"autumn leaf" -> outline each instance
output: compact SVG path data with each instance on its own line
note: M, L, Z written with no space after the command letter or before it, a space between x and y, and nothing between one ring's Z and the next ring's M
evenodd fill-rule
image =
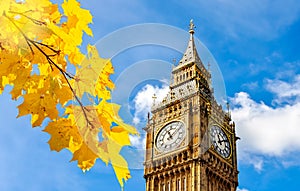
M98 157L95 153L95 152L90 149L84 142L79 149L74 152L73 157L71 160L72 161L77 160L78 162L78 166L85 172L86 170L90 170L94 165Z
M48 117L53 120L54 119L58 117L58 112L56 108L56 102L51 95L47 94L31 93L32 94L27 94L23 95L24 100L22 104L18 106L19 112L18 117L30 114L32 115L31 122L33 127L40 126L45 118Z
M110 124L114 122L115 123L122 127L125 130L131 134L136 135L138 135L138 133L136 129L130 125L127 124L123 122L123 121L118 114L119 113L120 105L113 103L108 102L104 100L103 100L96 106L95 106L97 109L98 116L101 122L102 121L106 121ZM108 130L105 132L109 133L111 131L104 127L104 130ZM104 126L104 123L103 124Z
M1 51L0 62L0 92L1 94L5 86L11 84L12 84L12 82L16 77L17 76L13 73L15 72L14 67L16 67L17 63L20 63L20 57L15 55L17 54L17 50L7 50L2 47ZM2 46L5 46L1 44L0 44Z
M69 116L77 127L80 134L84 142L89 145L89 146L97 155L97 145L99 140L98 135L101 129L101 123L96 114L96 112L94 108L90 106L86 106L82 107L78 106L73 106L73 114L70 114Z
M58 119L60 120L50 122L46 127L44 131L50 134L51 136L50 140L48 141L51 150L54 150L58 152L65 148L67 148L72 152L73 152L79 149L82 143L82 139L81 136L76 127L74 127L72 121L69 119L63 118Z
M127 146L131 145L129 137L129 132L124 129L125 128L118 126L116 126L112 128L110 135L111 139L119 145L122 146Z
M65 105L67 102L73 98L72 91L68 85L68 83L63 79L55 77L51 77L49 80L50 85L48 85L49 89L48 90L51 95L56 98L61 105Z
M110 60L101 58L98 53L97 48L89 45L88 48L88 53L84 60L82 62L75 77L75 82L74 89L76 93L79 97L82 97L84 93L87 93L93 96L95 96L95 86L98 86L98 82L96 85L97 80L99 77L99 73L101 73L105 67L105 66L110 64ZM110 76L108 75L110 74L106 75L104 76Z
M125 159L120 155L120 151L122 147L123 146L119 144L113 140L110 140L108 144L108 150L110 158L111 163L115 172L120 185L121 185L122 188L124 185L124 181L126 181L131 177L128 169L128 165ZM119 137L119 138L123 137L124 138L123 136Z
M95 87L95 94L103 99L108 100L111 98L110 89L111 91L114 87L114 83L110 80L109 76L114 72L114 69L111 62L109 61L107 62L106 62L104 67L100 74Z
M13 88L10 93L12 95L12 99L16 99L21 96L22 96L22 92L23 90L27 90L32 87L35 86L36 89L39 86L40 76L39 77L30 75L31 71L31 68L27 68L23 66L21 66L16 69L18 70L14 72L15 78L15 79L9 82L14 84Z
M75 0L66 0L62 5L62 7L64 11L68 18L67 26L72 29L77 29L72 31L77 31L81 32L83 31L87 34L91 36L93 35L92 32L92 31L88 26L88 24L92 23L92 16L88 10L85 10L80 7L80 3ZM75 38L80 40L82 39L80 38ZM78 43L81 44L81 43L82 42Z

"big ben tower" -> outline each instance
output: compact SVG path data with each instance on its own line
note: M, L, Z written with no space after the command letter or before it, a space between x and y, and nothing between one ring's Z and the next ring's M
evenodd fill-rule
M144 177L146 180L146 191L235 191L238 184L238 176L236 150L236 141L235 126L231 119L229 112L225 112L215 99L211 85L211 75L202 62L197 52L194 41L194 25L191 20L189 29L190 37L186 50L181 59L172 71L172 79L169 92L162 102L153 104L151 111L152 116L145 128L147 133L146 138L146 149Z

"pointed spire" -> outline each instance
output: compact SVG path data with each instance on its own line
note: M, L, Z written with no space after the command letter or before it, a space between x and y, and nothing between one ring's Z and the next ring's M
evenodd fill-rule
M209 73L204 66L198 54L194 41L194 32L195 26L192 19L191 18L189 25L189 30L190 36L189 40L188 45L183 56L179 62L177 68L176 66L175 70L181 67L190 63L196 63L196 64L198 67L203 73L203 74L209 78L210 74Z
M192 19L191 21L190 19L189 30L190 36L187 48L183 56L178 65L184 65L191 62L201 63L202 65L202 61L201 61L196 49L196 47L194 41L194 35L193 37L195 26Z

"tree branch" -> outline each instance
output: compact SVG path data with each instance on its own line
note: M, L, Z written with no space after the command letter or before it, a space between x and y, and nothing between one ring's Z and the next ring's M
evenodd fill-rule
M27 37L26 35L15 22L11 18L7 16L5 12L2 14L11 21L14 26L18 29L26 41L33 55L34 53L34 52L32 48L32 45L38 49L46 58L52 69L52 65L53 65L60 71L67 83L70 89L76 100L79 104L83 112L83 113L88 126L89 124L92 128L96 128L94 126L88 118L88 116L86 112L86 108L85 107L76 94L75 90L74 90L69 81L68 77L72 79L74 79L74 77L70 74L65 71L54 62L54 61L49 57L54 55L47 55L38 45L44 46L45 47L53 51L54 53L59 54L60 52L60 50L57 51L48 45L33 40ZM33 19L28 17L27 16L20 13L17 13L24 16L29 19Z

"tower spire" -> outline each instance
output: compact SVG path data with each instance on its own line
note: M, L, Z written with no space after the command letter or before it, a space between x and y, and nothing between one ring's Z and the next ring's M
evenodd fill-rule
M189 25L189 30L190 36L188 44L185 52L183 56L178 65L184 65L191 62L196 62L200 64L201 63L202 65L202 61L201 61L196 49L196 47L194 41L194 37L193 35L195 31L194 32L195 26L193 22L193 19L191 19Z
M189 23L189 39L186 50L185 51L177 66L172 69L172 75L176 75L174 77L174 81L176 81L172 84L175 86L188 80L190 78L186 76L192 76L192 73L188 74L184 73L184 75L180 72L186 68L191 66L193 65L197 66L192 70L199 70L199 74L203 76L206 81L209 81L211 77L210 73L208 72L203 63L197 51L196 46L194 40L194 35L195 31L194 29L196 28L192 18ZM183 80L180 79L182 78Z
M177 67L173 69L175 69L175 70L182 67L183 66L191 63L195 63L205 76L207 76L208 79L210 75L209 73L205 68L198 54L194 40L194 33L195 33L194 29L196 28L194 24L193 19L191 19L189 25L189 30L190 36L187 47L183 55L183 56L179 62Z

